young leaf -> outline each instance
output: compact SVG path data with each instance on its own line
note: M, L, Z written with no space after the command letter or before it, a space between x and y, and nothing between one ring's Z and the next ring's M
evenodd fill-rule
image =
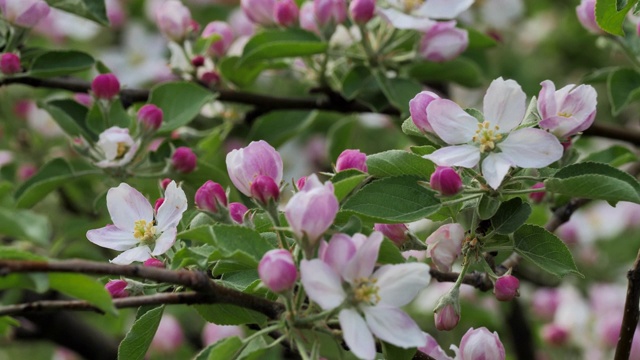
M233 359L237 359L240 354L245 346L239 337L234 336L232 337L224 338L202 350L195 358L194 360L206 360L227 359L231 360Z
M506 235L514 232L527 221L531 213L531 207L528 203L524 203L521 198L515 198L502 203L491 220L493 226L496 233Z
M292 28L284 30L270 30L264 31L254 36L248 41L243 50L243 54L238 64L239 66L250 63L270 59L306 56L322 53L326 51L328 44L323 42L314 34L310 32Z
M637 155L632 151L628 148L620 145L614 145L603 150L589 154L584 160L583 162L594 162L605 163L610 165L614 167L617 167L627 163L637 161L638 159Z
M87 128L85 120L87 115L88 109L84 106L71 99L59 99L57 100L52 100L45 103L41 104L42 108L47 111L56 122L69 136L74 137L82 136L87 139L97 140L97 137Z
M274 147L277 148L295 136L299 134L313 124L317 117L317 111L292 111L274 111L257 118L251 128L251 131L248 137L251 140L264 140Z
M55 7L60 9L96 22L102 25L109 26L109 21L106 14L105 0L47 0L50 6Z
M412 359L416 353L417 349L415 348L404 349L393 345L386 342L382 342L382 351L386 359L403 360L408 360Z
M206 321L221 325L239 325L251 323L262 324L266 323L267 319L265 315L249 309L229 304L214 304L210 305L199 305L193 306L196 310Z
M485 220L489 219L494 216L501 204L500 200L498 198L484 194L480 199L477 210L478 215L481 220Z
M560 239L540 226L525 224L518 229L513 235L514 239L515 251L524 258L532 262L544 270L558 277L562 277L571 273L582 276L576 266L570 251Z
M204 105L214 99L214 94L204 88L193 83L183 82L171 82L161 84L151 89L149 102L156 105L162 109L164 121L159 131L164 132L168 132L187 124L197 116Z
M28 72L28 75L36 77L49 77L67 75L80 71L88 69L95 63L94 59L89 55L82 52L70 50L64 51L53 51L47 52L35 58Z
M384 177L406 175L414 175L419 176L425 179L429 179L431 175L435 170L435 166L432 162L417 155L401 150L391 150L380 153L374 154L367 156L367 161L368 173L376 177Z
M618 5L618 1L608 0L597 0L595 9L596 21L603 30L614 35L625 36L622 27L624 21L627 14L638 1L639 0L628 0L625 6L620 8Z
M610 101L612 105L612 114L616 116L628 105L632 102L640 99L640 74L635 70L627 68L622 68L615 71L611 72L607 80L607 89Z
M49 243L51 235L51 225L47 217L28 210L19 210L0 207L0 234L7 236L13 237L19 240L29 240L38 245L45 246Z
M117 311L113 305L111 295L105 290L104 286L95 280L87 276L79 274L51 273L49 276L49 287L70 296L85 300L99 308L101 310L116 315Z
M160 306L145 313L137 319L121 343L118 350L118 360L143 360L147 351L158 328L164 310L164 306Z
M367 178L367 174L365 174L357 170L353 169L348 169L338 173L332 177L331 181L334 186L334 192L338 200L341 201L354 189Z

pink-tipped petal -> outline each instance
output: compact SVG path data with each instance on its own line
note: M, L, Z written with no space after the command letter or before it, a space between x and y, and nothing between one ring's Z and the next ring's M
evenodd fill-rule
M537 105L538 111L542 118L545 119L556 114L557 114L557 109L555 95L555 84L549 80L545 80L540 84L542 87L539 93L537 101Z
M437 150L431 154L423 156L424 158L429 159L439 166L459 166L469 168L471 168L477 165L480 159L480 151L476 146L470 145L459 145L457 146L451 146L442 148Z
M339 314L339 320L343 333L343 338L350 349L359 359L374 359L376 352L374 339L364 319L353 309L342 309Z
M107 207L113 223L120 229L130 231L132 234L134 230L134 222L138 220L144 220L148 222L153 221L153 208L147 199L138 191L125 183L121 183L118 187L109 189L107 193Z
M332 236L328 244L324 246L324 250L320 258L331 267L338 274L342 274L346 265L356 252L356 246L350 237L345 234L339 233ZM327 244L323 241L322 243Z
M133 262L143 262L151 257L151 249L147 246L138 246L126 251L125 251L112 260L111 259L111 263L121 265L127 265Z
M372 333L381 340L402 348L413 348L426 345L426 340L417 324L411 317L401 310L395 307L379 305L374 307L363 307L367 324Z
M330 266L317 258L312 260L303 260L300 265L301 282L310 299L317 303L322 309L327 310L335 308L341 304L346 298L346 294L342 286L342 282L338 274L333 271Z
M461 107L451 100L443 99L438 99L429 103L427 107L427 116L434 131L438 136L448 144L455 145L470 142L478 129L478 120L464 111Z
M423 14L433 19L453 19L469 8L473 4L474 0L427 0L416 12L419 14Z
M519 84L513 80L506 80L499 78L492 81L484 98L483 107L485 119L492 125L500 127L500 132L505 133L509 132L520 124L523 120L526 109L526 95L522 90Z
M355 254L344 269L342 275L345 280L352 283L357 279L364 278L368 278L373 272L378 256L380 246L384 237L381 232L374 231L367 239L357 250Z
M423 263L406 263L408 264L386 265L377 270L372 276L378 279L376 283L379 289L378 294L380 297L380 303L400 307L405 305L415 298L419 291L426 287L430 281L429 266Z
M114 225L108 225L102 228L87 231L86 236L91 242L99 246L119 251L123 251L131 248L137 245L138 240L133 237L133 232L123 230Z
M384 9L377 9L378 14L384 18L394 27L398 29L411 29L421 31L426 31L432 26L436 23L436 22L423 17L415 17L404 13L400 11L393 8L388 8Z

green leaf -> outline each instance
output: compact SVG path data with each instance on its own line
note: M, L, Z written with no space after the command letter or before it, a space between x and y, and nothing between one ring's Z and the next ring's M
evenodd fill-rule
M5 236L12 237L22 240L28 240L42 246L47 246L51 237L51 226L47 217L28 210L20 210L4 208L0 208L0 234Z
M19 327L21 323L17 320L11 317L7 316L1 316L0 319L0 337L8 336L12 327Z
M82 136L86 139L97 140L97 137L87 128L85 120L87 116L88 108L70 99L60 99L58 100L52 100L42 104L41 107L48 112L56 122L69 136L74 137Z
M483 194L479 202L477 210L478 216L481 220L486 220L491 218L497 211L501 203L499 199L496 197L485 194Z
M417 349L415 348L404 349L393 345L386 342L382 342L382 351L385 359L404 360L411 360L416 353Z
M374 154L368 156L366 161L369 174L376 177L384 177L404 175L415 175L423 178L428 179L435 170L435 166L432 162L417 155L401 150L391 150L380 153Z
M88 69L93 66L95 60L89 55L80 51L66 50L64 51L53 51L47 52L35 58L28 72L28 75L36 77L49 77L67 75L80 71Z
M440 207L440 201L435 197L435 193L417 184L422 178L415 176L398 176L385 178L372 182L350 197L343 206L342 210L358 215L370 220L381 223L405 223L419 220L437 211Z
M331 181L334 186L334 193L339 201L342 201L347 195L367 178L367 174L365 174L357 170L353 169L349 169L344 171L339 172L332 177Z
M377 262L381 264L401 264L406 262L406 261L399 249L393 242L385 238L381 244L378 256Z
M515 251L524 258L532 262L544 270L556 276L561 277L571 273L582 276L575 264L571 253L564 243L557 237L540 226L525 224L518 229L513 235L514 239Z
M71 181L95 175L98 172L92 171L74 171L68 163L63 158L56 158L43 166L38 172L19 187L14 195L16 199L16 206L19 208L27 208L32 206L44 198L47 194L63 185L67 184Z
M476 63L469 59L462 57L453 60L441 63L429 62L422 62L411 65L408 69L408 73L411 78L423 82L446 82L451 81L467 87L477 87L483 85L483 71Z
M32 252L26 251L12 247L4 246L0 246L0 259L11 260L27 260L42 261L46 261L48 258L38 255L37 255Z
M603 163L588 162L584 162L567 166L559 170L553 177L545 181L545 187L548 191L572 197L576 197L605 200L610 202L625 201L640 203L640 183L632 176L627 173Z
M113 305L111 295L105 290L104 285L87 276L79 274L51 273L49 276L49 286L54 289L72 297L85 300L94 305L104 312L116 315L117 311Z
M639 160L635 153L628 148L620 145L615 145L603 150L589 154L582 162L594 162L605 163L610 165L614 167L618 167L624 164L631 162Z
M614 35L624 36L623 25L626 15L639 0L629 0L624 7L619 8L618 1L606 0L597 0L595 9L596 21L599 26L605 31Z
M270 59L306 56L322 53L326 51L328 44L323 42L313 33L299 29L292 28L285 30L268 30L260 33L254 36L248 41L243 50L243 54L238 64L240 67L244 64Z
M110 25L106 14L105 1L103 0L46 0L49 5L96 22L106 26Z
M527 221L531 213L531 206L527 203L523 202L521 198L515 198L502 203L496 213L491 220L493 226L496 233L506 235L514 232Z
M262 63L240 64L240 57L234 56L224 57L218 65L222 76L227 80L239 86L246 86L254 82L259 75L259 74L270 66L266 63Z
M494 47L498 44L496 40L492 37L488 35L473 28L468 27L464 29L468 31L468 39L469 41L468 50L483 49Z
M346 99L351 100L357 97L362 92L372 88L377 88L377 84L368 67L364 66L355 66L348 71L342 82L342 94Z
M259 324L264 324L267 319L265 315L249 309L229 304L214 304L210 305L195 305L194 307L199 314L207 321L220 325L239 325L252 323Z
M402 78L390 78L378 72L374 72L374 76L380 89L381 89L385 96L394 107L402 111L403 114L409 114L409 101L418 93L422 90L423 86L418 82L413 80Z
M607 89L612 108L612 114L616 116L628 105L632 102L640 99L640 74L635 70L627 68L622 68L610 73L607 82Z
M422 157L422 156L431 154L432 153L436 150L435 147L428 145L424 145L422 146L411 146L410 148L411 152Z
M277 148L312 125L317 116L317 111L273 111L256 119L251 128L251 131L248 138L251 140L265 140L274 147Z
M149 103L154 104L162 109L164 121L159 131L164 132L168 132L187 124L197 116L204 105L214 99L214 94L202 87L193 83L185 82L172 82L160 84L151 89Z
M591 72L584 75L579 83L602 83L607 81L611 73L612 73L620 69L620 67L617 66L613 67L607 67L594 70Z
M237 359L239 354L240 354L245 346L241 339L236 336L224 338L202 350L195 358L194 360L204 360L233 359Z
M407 135L412 136L421 137L419 138L424 138L424 134L417 127L413 122L411 117L410 117L404 121L401 127L402 127L402 132Z
M158 328L164 310L164 306L161 306L148 311L136 320L130 330L120 344L118 351L118 360L143 360L147 351Z

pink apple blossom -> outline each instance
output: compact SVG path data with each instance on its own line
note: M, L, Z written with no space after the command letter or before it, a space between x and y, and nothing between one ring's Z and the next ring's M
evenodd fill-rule
M283 165L281 156L273 147L263 140L252 142L244 148L233 150L227 154L226 160L227 170L231 180L238 190L247 196L251 197L251 185L259 175L264 175L272 178L277 185L281 183L283 175Z
M43 0L0 0L0 8L4 17L8 22L24 28L32 28L48 15L50 8L48 4Z
M464 360L478 360L482 359L501 360L505 360L505 350L499 337L496 332L491 333L487 328L483 327L477 329L471 328L466 332L461 341L459 349L455 349L458 355L455 359Z
M469 46L468 31L456 27L456 21L448 21L446 22L437 22L427 29L420 42L419 49L419 53L420 57L433 62L443 62L451 60L457 57Z
M465 237L465 230L460 224L455 223L443 225L431 234L426 240L426 244L428 245L427 252L428 255L436 266L439 271L450 272L453 263L461 253L463 241Z
M431 19L442 19L446 20L455 18L472 5L475 0L428 0L424 1L404 0L388 0L387 3L390 7L386 8L379 8L377 12L397 29L413 29L421 31L426 31L437 22Z
M585 130L593 124L596 114L597 94L594 88L589 85L582 85L576 86L573 84L568 85L556 91L554 83L549 80L546 80L541 83L542 87L537 100L537 107L541 117L540 127L549 131L558 137L564 139Z
M432 133L434 132L428 120L426 111L427 107L433 100L440 99L440 96L430 91L422 91L415 96L409 103L410 114L413 122L422 132L427 132Z

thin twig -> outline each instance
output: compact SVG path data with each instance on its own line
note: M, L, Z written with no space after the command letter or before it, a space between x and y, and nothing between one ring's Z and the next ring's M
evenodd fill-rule
M640 312L638 305L640 301L640 251L639 251L632 269L627 272L628 286L619 340L616 348L614 360L625 360L629 359L634 336L638 323Z

